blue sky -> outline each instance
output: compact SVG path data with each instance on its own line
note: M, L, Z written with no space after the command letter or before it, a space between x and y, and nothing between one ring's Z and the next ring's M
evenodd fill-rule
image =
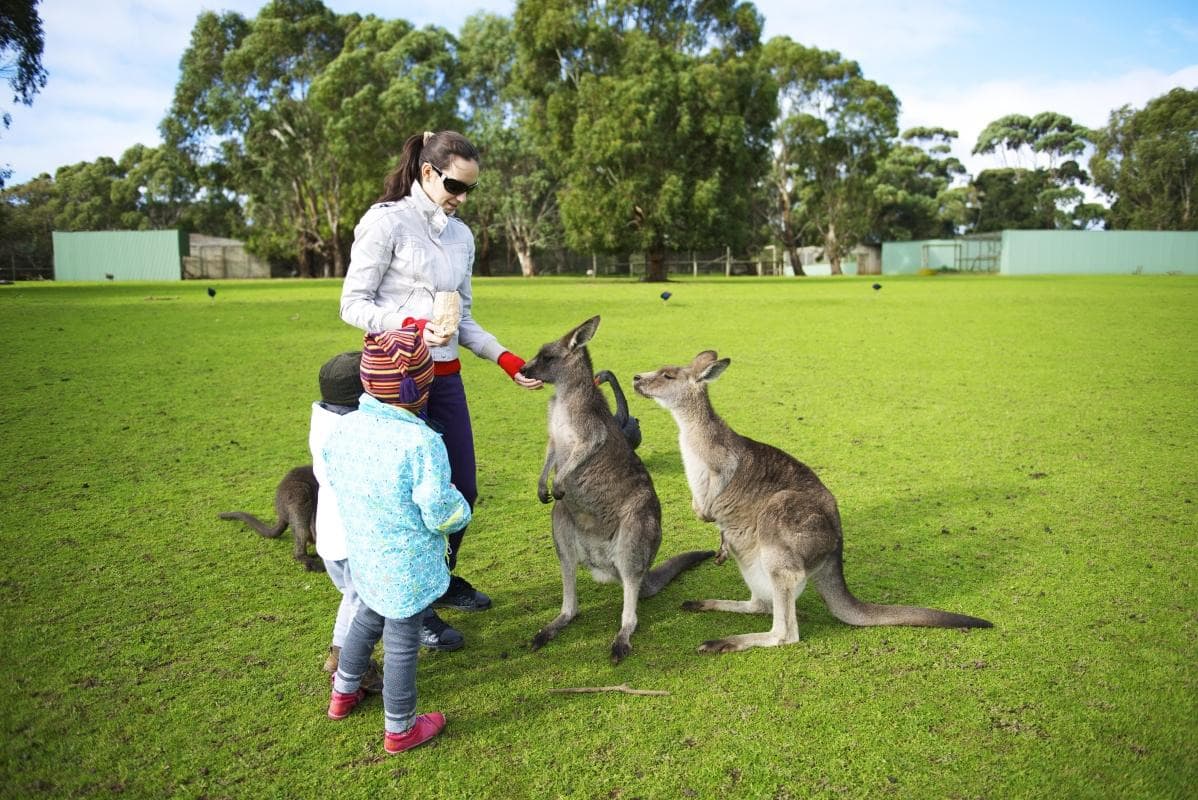
M961 2L950 0L762 0L755 4L766 19L765 36L786 35L807 45L836 50L860 63L867 77L891 86L903 104L902 126L936 125L960 131L956 152L973 172L998 163L995 156L974 159L968 152L986 123L1006 114L1058 110L1091 127L1104 123L1111 110L1128 103L1136 107L1176 86L1198 89L1198 4L1149 0L1138 2ZM0 132L0 162L12 167L11 186L64 165L109 156L116 159L132 144L160 144L156 126L169 108L180 61L197 14L204 10L233 10L252 18L263 3L259 0L44 0L39 6L47 35L43 62L50 79L31 107L3 105L14 117L10 130ZM510 15L515 0L404 1L324 0L335 11L403 17L417 24L435 24L457 32L466 16L481 10Z

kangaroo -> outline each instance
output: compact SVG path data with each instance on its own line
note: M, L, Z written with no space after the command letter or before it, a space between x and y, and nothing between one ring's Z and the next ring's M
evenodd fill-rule
M594 379L597 386L607 382L611 385L616 406L615 419L623 434L634 451L638 448L642 440L642 435L638 418L629 415L626 397L615 375L610 370L602 370L596 374Z
M661 542L661 509L650 476L630 445L596 383L587 346L601 320L596 315L558 340L545 344L521 370L526 377L538 379L556 387L548 409L548 448L536 491L542 503L550 503L549 476L552 471L552 534L562 573L563 595L561 613L534 636L531 649L538 651L577 616L576 569L579 563L587 567L597 582L623 584L622 624L610 648L611 663L618 664L631 652L630 638L637 625L637 601L656 594L681 572L714 554L707 550L682 553L650 569Z
M219 518L244 522L265 538L277 538L289 525L293 526L294 549L293 556L309 571L324 571L323 561L317 556L309 556L307 552L308 543L315 545L316 538L315 521L318 487L311 465L303 465L290 470L277 486L275 496L275 508L278 522L272 527L247 512L239 511L219 513Z
M730 636L705 642L699 648L700 653L721 653L793 643L799 640L795 602L810 578L834 617L850 625L904 625L942 627L992 627L986 620L960 614L912 606L879 605L858 601L844 581L842 527L836 500L811 469L783 451L737 434L716 414L709 399L707 385L721 375L731 362L710 350L699 353L688 367L670 366L634 376L633 390L670 410L680 430L680 449L695 513L705 521L717 523L721 533L721 555L731 552L752 595L749 601L711 600L689 601L682 607L694 611L711 610L774 615L769 632Z

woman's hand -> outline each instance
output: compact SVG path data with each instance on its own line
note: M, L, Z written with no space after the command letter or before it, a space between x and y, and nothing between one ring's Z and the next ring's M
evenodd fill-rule
M543 383L541 380L531 379L524 376L522 372L518 372L513 376L513 380L521 387L532 390L538 390L543 387Z
M423 335L424 341L428 347L439 347L448 344L452 338L452 332L445 333L431 322L424 326Z

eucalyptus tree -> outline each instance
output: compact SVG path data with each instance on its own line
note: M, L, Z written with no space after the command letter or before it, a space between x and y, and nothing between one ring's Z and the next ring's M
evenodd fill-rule
M1198 230L1198 91L1179 87L1149 101L1143 109L1136 110L1128 106L1112 111L1107 125L1093 132L1096 144L1094 154L1089 163L1096 185L1114 200L1110 212L1111 227L1157 230Z
M960 160L951 155L951 146L958 132L936 127L916 127L903 132L900 142L894 144L879 164L874 194L876 217L873 233L879 240L906 240L953 236L958 224L963 223L959 187L953 187L954 182L966 173Z
M436 27L416 31L410 23L334 13L317 0L272 0L250 21L235 13L201 12L181 64L182 70L171 110L162 125L165 142L185 152L199 166L222 165L228 185L216 187L243 196L252 225L249 244L260 254L279 256L287 248L298 257L301 275L320 269L326 274L344 275L353 223L380 189L383 177L408 134L430 127L446 127L454 118L457 96L453 81L452 36Z
M0 76L4 77L13 92L13 102L32 106L33 97L47 84L47 73L41 61L44 48L44 33L40 16L37 11L38 0L5 0L0 15ZM0 166L0 190L11 175L11 168ZM4 110L0 115L0 123L5 130L11 125L11 114Z
M141 230L150 228L149 222L136 214L136 200L122 191L120 185L126 175L119 163L110 157L102 157L90 162L81 162L60 167L55 171L54 182L55 190L49 201L51 213L57 230L67 231Z
M478 258L483 264L496 236L514 251L524 277L537 274L536 253L562 241L556 194L560 180L538 153L529 126L528 99L513 79L515 64L514 24L510 18L483 13L468 18L459 35L458 57L466 107L466 131L481 153L484 166L479 189L463 209L481 238Z
M1019 114L1006 115L990 123L980 134L972 151L974 155L995 154L1004 165L998 169L981 171L973 180L979 205L976 211L975 229L979 231L1027 228L1063 229L1086 227L1101 220L1104 213L1102 207L1088 201L1081 187L1090 183L1090 176L1080 165L1079 160L1089 145L1089 131L1066 116L1055 112L1044 112L1031 117Z
M34 96L47 84L47 73L42 63L44 47L44 32L41 18L37 10L38 0L5 0L0 18L0 76L4 77L13 93L13 102L31 106ZM9 112L3 112L0 117L3 127L7 129L12 121Z
M50 276L53 270L52 231L60 228L55 224L53 204L57 197L57 188L50 174L43 173L31 180L0 189L0 274L5 274L15 279L17 275L38 276Z
M889 87L865 78L857 62L843 59L838 52L807 47L783 36L768 41L764 57L778 86L780 113L774 136L770 189L774 198L773 229L791 255L792 264L798 265L797 247L809 240L822 246L834 274L841 274L841 261L870 231L876 216L877 173L897 133L899 102Z
M582 252L645 253L648 280L666 279L665 252L721 246L746 247L753 232L752 197L765 174L770 127L776 112L775 91L760 61L761 17L752 4L721 0L519 0L516 7L517 77L531 102L528 110L540 153L562 180L558 200L567 245Z

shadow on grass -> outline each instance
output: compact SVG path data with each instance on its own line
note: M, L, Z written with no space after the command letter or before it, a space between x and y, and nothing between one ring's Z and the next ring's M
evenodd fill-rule
M421 662L422 690L433 697L468 685L470 697L491 698L476 708L462 709L462 726L478 732L508 730L515 720L528 725L558 712L570 697L551 693L550 688L630 684L634 688L665 688L675 693L699 691L731 667L782 660L808 665L804 657L862 639L860 632L832 617L813 588L798 599L801 642L781 648L715 656L697 654L696 647L709 638L768 630L771 616L681 610L683 601L706 598L745 599L750 595L733 561L720 566L709 560L684 573L655 597L640 601L632 653L619 665L609 664L609 648L619 626L622 597L618 586L596 583L582 570L578 581L580 615L551 642L535 653L529 645L534 634L560 611L561 587L554 568L532 579L515 579L493 609L483 614L443 614L466 635L469 646L458 653L432 655ZM926 606L980 616L1001 625L985 608L957 603L958 598L987 594L982 590L1000 580L1003 558L993 556L997 542L983 527L963 533L920 533L928 527L929 509L950 508L956 517L975 515L982 519L992 507L1012 501L1012 489L964 487L922 496L918 504L898 497L851 513L845 523L862 532L846 531L846 578L851 590L863 601ZM696 543L671 541L667 534L657 562ZM919 649L918 634L890 636ZM522 566L508 564L503 568L519 574ZM718 534L712 525L710 545L715 546ZM953 646L946 630L945 652ZM538 556L538 570L548 563Z

